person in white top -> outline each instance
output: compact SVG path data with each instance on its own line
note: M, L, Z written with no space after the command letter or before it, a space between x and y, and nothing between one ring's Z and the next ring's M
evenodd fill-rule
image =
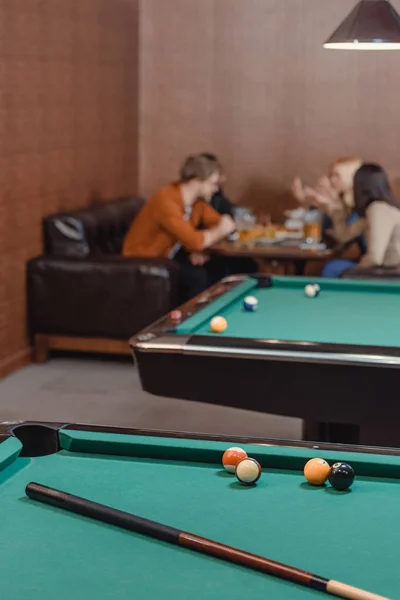
M353 189L355 209L360 218L366 220L367 251L360 261L359 266L364 268L373 266L394 267L400 265L400 201L393 193L386 173L380 165L369 163L365 163L355 172Z

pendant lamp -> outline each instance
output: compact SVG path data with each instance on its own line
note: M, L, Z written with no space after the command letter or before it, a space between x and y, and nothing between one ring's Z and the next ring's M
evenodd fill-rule
M400 50L400 16L388 0L361 0L326 42L323 47L330 49L361 50Z

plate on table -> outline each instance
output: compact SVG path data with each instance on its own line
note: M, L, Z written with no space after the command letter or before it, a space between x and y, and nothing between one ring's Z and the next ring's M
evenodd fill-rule
M260 238L256 238L253 243L256 246L267 246L278 245L282 243L282 240L277 238L273 239L269 238L261 237Z
M321 251L327 249L327 245L324 243L310 243L304 242L299 245L300 249L305 250L317 250Z
M284 240L299 240L303 239L304 235L303 234L303 230L300 231L296 230L281 230L276 233L276 238L283 241Z
M303 208L299 207L291 210L285 210L284 213L287 218L290 219L302 220L303 219L306 212L306 208Z
M284 227L291 230L303 231L304 224L304 220L296 219L287 219L284 223Z

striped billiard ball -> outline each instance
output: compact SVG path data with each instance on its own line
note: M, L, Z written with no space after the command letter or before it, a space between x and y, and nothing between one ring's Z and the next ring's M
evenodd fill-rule
M253 312L257 309L258 305L258 301L256 297L252 296L248 296L244 298L243 305L244 309L249 312Z
M319 295L320 289L319 285L309 284L305 286L304 290L307 297L315 297Z
M239 447L231 447L226 450L223 455L222 460L223 465L226 470L230 473L235 473L236 467L240 461L247 457L247 453L243 449Z

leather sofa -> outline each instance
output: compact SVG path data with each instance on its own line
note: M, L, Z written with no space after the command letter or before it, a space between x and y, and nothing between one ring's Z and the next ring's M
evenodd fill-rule
M128 341L130 337L171 310L178 302L178 268L172 261L165 259L126 258L121 255L123 241L131 223L143 205L144 200L138 197L128 197L85 209L48 216L43 221L44 255L29 261L27 270L28 326L37 362L43 362L51 349L109 353L129 353Z

